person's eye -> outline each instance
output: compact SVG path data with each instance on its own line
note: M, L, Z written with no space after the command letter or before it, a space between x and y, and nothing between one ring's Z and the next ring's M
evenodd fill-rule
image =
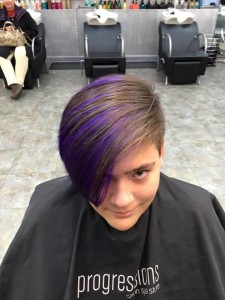
M139 170L137 171L133 174L133 176L134 178L139 179L144 179L147 175L149 172L148 170Z

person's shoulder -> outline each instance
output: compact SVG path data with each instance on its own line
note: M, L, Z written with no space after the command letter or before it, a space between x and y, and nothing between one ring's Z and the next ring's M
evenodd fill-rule
M178 215L187 220L204 220L205 224L217 224L218 228L225 228L225 213L220 203L214 195L205 189L201 187L184 181L169 177L161 173L160 178L160 184L157 193L156 197L159 201L156 201L157 206L162 208L164 212L165 211L176 211Z
M66 191L72 189L76 189L76 188L72 183L69 177L70 176L64 176L56 178L55 178L41 183L36 186L35 190L41 192L45 192L54 190L61 191Z
M67 231L71 233L76 227L79 217L83 210L85 210L88 202L80 194L75 186L71 182L68 176L65 177L57 178L40 184L36 187L32 195L19 230L16 236L16 242L21 241L31 236L47 235L51 233L55 233L59 234L63 232L63 230ZM35 231L39 234L34 234Z
M161 182L163 186L166 186L170 188L171 190L176 189L182 189L188 191L193 191L205 194L210 194L210 192L203 188L199 186L182 180L168 176L163 173L161 173L160 176L160 184Z
M26 9L25 9L20 6L15 5L15 9L17 14L23 14L27 13Z
M78 215L85 200L81 195L77 189L75 185L73 185L69 177L67 176L62 177L50 180L37 185L31 197L29 205L25 216L30 216L29 219L38 219L47 217L52 216L57 216L60 212L61 216L64 212L66 214L67 211L72 211L76 214L77 213Z
M57 178L41 183L35 187L35 189L30 201L31 204L36 201L37 197L38 199L39 204L42 202L46 203L47 202L51 202L55 203L60 202L64 203L70 201L72 197L74 199L79 193L76 187L71 181L69 177L70 176L65 176Z
M79 221L79 217L86 208L88 203L80 194L75 186L71 182L68 176L58 178L39 184L35 189L21 224L8 250L4 260L6 264L16 261L16 266L23 266L27 264L26 257L29 257L30 263L36 260L39 261L40 254L41 252L44 258L49 257L49 252L53 256L55 250L56 256L60 253L64 253L71 249L74 236Z
M4 21L5 20L5 16L6 12L4 7L0 9L0 21Z
M19 20L22 18L31 18L31 17L28 11L25 9L19 6L15 6L15 8L18 21Z
M159 193L168 199L176 201L179 201L181 205L182 204L188 206L192 205L196 207L201 206L213 205L212 204L213 199L214 201L215 196L211 193L205 189L201 187L188 182L187 182L167 176L161 172L160 179Z

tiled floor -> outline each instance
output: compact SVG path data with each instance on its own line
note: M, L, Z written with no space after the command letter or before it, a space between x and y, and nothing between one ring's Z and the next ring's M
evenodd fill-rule
M53 70L48 74L43 74L41 78L41 88L24 91L21 99L15 102L9 98L10 92L0 85L0 262L4 255L21 221L33 190L38 183L65 174L57 149L57 131L62 110L72 94L85 85L86 79L81 77L79 70ZM224 77L225 64L219 62L216 67L210 67L202 78L200 86L195 84L178 86L172 85L164 86L164 75L154 69L128 69L126 73L136 75L153 82L157 90L161 96L161 100L166 113L167 122L166 145L166 155L163 170L166 174L200 185L214 193L225 208L225 115Z

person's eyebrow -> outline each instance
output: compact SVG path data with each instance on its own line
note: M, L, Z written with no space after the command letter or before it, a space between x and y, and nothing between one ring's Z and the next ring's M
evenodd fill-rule
M125 174L126 175L127 175L137 172L141 170L148 169L152 168L155 164L155 162L151 162L153 163L149 163L141 165L138 167L134 169L126 171Z

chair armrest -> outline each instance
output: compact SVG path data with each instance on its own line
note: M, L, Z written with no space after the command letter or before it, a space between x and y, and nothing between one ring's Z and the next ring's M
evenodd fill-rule
M164 39L168 38L169 46L169 54L171 57L172 51L172 39L170 34L168 33L167 33L163 36L163 40Z
M85 56L88 57L89 57L88 43L88 39L89 39L87 34L85 34L85 50L84 48L85 52Z
M195 36L196 39L200 37L198 36L202 36L204 40L204 47L205 45L204 49L204 53L207 53L208 45L206 35L201 33L199 33L196 35Z
M124 44L124 39L122 34L121 34L117 37L120 41L121 39L121 55L124 56L125 55Z
M42 38L38 35L36 36L32 39L32 41L31 46L33 59L34 59L38 56L36 55L35 54L35 41L38 40L42 42L41 39ZM40 47L41 49L42 51L42 47Z
M225 43L224 30L225 27L221 27L221 38L223 42L224 43Z

